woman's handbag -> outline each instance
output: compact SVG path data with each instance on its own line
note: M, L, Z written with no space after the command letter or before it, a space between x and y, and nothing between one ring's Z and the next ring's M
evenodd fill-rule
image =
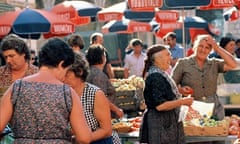
M8 125L0 135L0 144L13 144L14 140L14 137L12 132L9 126Z

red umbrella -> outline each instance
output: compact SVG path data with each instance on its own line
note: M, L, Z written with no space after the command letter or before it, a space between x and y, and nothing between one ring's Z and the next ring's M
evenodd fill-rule
M123 12L124 14L124 10L128 7L127 6L126 2L121 2L116 4L115 4L109 7L103 9L97 13L98 21L103 21L118 20L122 20L123 15L124 16Z
M51 36L59 36L66 35L75 31L75 25L71 22L64 19L53 13L44 10L25 8L26 9L16 11L3 13L0 17L1 21L0 22L0 37L2 37L12 32L25 38L39 38L42 33L47 35L48 37Z
M182 16L177 22L172 22L160 23L160 25L159 29L156 33L156 36L162 37L169 32L174 31L177 35L177 40L180 44L182 41L182 36L183 28L182 30L183 20L185 26L184 30L186 37L186 42L189 43L191 42L189 41L193 41L196 36L196 35L201 34L210 34L211 32L209 28L209 26L208 22L200 17L195 16L193 17L184 17L184 21Z
M126 33L143 32L151 32L152 30L152 25L149 23L133 21L128 19L124 19L120 21L113 20L109 22L102 27L102 32L105 33L113 32L120 33Z
M102 8L92 3L85 1L65 1L63 2L58 4L54 6L51 10L53 12L57 14L66 19L68 19L74 23L78 25L83 25L88 24L92 21L95 21L97 13L97 12L101 10Z
M201 6L200 9L203 10L217 9L221 9L231 7L235 5L235 2L232 0L211 0L210 4L206 6Z
M158 8L162 7L163 3L163 0L150 0L152 1L148 0L128 0L128 5L131 10L136 11L153 11L156 9L154 8Z
M124 17L128 19L135 20L135 21L148 22L152 20L155 14L155 11L145 11L147 10L136 11L128 9L126 0L124 1L103 9L102 10L98 12L97 17L98 15L98 21L105 22L103 21L118 20L122 20L123 16Z

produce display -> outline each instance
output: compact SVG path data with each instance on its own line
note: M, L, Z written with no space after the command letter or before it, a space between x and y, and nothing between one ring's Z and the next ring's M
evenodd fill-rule
M227 119L229 121L229 125L228 134L231 135L239 135L240 137L240 117L237 115L231 115L230 117L226 117L226 121Z
M143 78L133 75L134 76L131 76L127 79L111 79L111 80L112 85L116 88L116 91L129 91L136 90L138 88L143 88L144 86L144 82Z
M229 133L229 119L225 118L224 120L218 121L209 117L206 115L202 115L196 110L195 110L191 107L189 107L189 110L187 114L186 118L184 122L184 127L185 135L190 136L227 136Z
M135 118L123 119L112 119L112 125L113 129L120 133L127 133L137 131L139 131L140 126L142 119L141 117L133 117Z
M114 86L116 91L115 97L115 102L118 107L124 110L124 112L135 112L139 110L140 109L140 105L143 99L142 91L143 91L144 84L144 80L140 77L134 76L132 76L127 79L111 79L111 82L113 86Z

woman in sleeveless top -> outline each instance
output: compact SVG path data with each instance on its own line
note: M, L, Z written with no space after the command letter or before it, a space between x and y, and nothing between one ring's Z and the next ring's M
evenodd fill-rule
M91 129L93 133L93 142L90 144L112 144L112 139L111 135L112 131L111 121L110 108L108 100L105 95L104 92L94 85L90 84L86 82L85 81L89 71L89 67L87 61L80 55L76 53L75 56L75 61L68 71L66 75L65 82L68 84L76 91L80 98L82 103L85 115L88 125Z
M2 98L0 105L0 130L1 132L9 121L15 137L14 143L19 144L30 144L34 143L49 144L71 144L71 132L73 131L75 134L78 142L86 144L90 142L92 137L91 132L87 125L81 105L80 100L76 93L73 89L63 83L62 82L68 68L74 61L74 56L73 52L65 42L57 38L54 38L49 40L41 49L39 53L40 71L35 74L16 81L7 91Z

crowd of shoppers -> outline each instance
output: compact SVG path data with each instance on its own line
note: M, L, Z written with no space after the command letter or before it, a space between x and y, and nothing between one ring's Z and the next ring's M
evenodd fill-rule
M115 89L110 82L110 78L114 78L111 65L109 61L107 50L103 45L103 35L100 33L93 33L90 38L90 45L85 53L82 51L84 47L84 41L81 35L74 34L69 37L67 43L59 38L53 38L48 40L41 48L37 54L38 58L37 67L33 65L31 52L24 41L16 35L9 35L2 40L0 45L1 55L4 59L5 65L0 67L0 87L5 87L6 91L1 98L0 105L0 131L3 131L8 124L14 133L15 143L23 144L34 143L44 143L48 144L55 143L72 143L74 134L74 141L81 143L85 143L98 144L102 143L111 144L120 144L121 142L117 133L111 126L111 118L122 118L125 114L115 103ZM196 38L192 48L193 54L188 57L183 57L183 49L176 44L176 37L175 33L168 33L164 38L168 46L159 44L153 45L147 48L145 53L143 49L143 41L139 39L133 39L129 42L133 51L125 56L125 79L132 75L142 76L145 80L145 86L143 91L145 103L147 107L143 115L143 120L141 125L139 138L141 143L158 144L171 143L178 144L182 144L186 143L184 134L183 123L178 119L181 105L191 106L193 100L214 103L213 119L222 120L225 115L223 107L216 92L218 75L234 69L238 65L234 57L238 54L235 48L237 41L231 38L223 37L218 45L214 38L208 35L200 35ZM192 90L191 97L186 97Z

